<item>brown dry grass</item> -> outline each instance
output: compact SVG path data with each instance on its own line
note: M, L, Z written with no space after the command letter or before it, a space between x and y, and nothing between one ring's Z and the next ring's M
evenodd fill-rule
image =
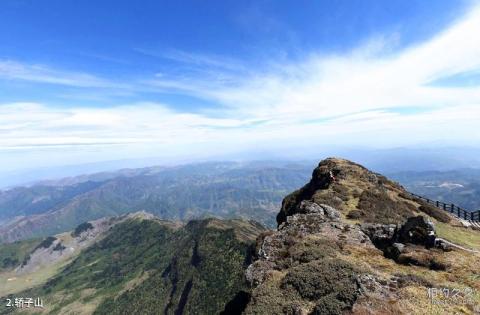
M390 279L397 274L412 275L422 277L432 283L434 287L439 289L446 288L463 290L468 289L472 289L477 293L472 296L471 303L465 303L451 299L443 301L439 300L437 304L433 303L428 296L428 288L414 284L408 285L398 290L397 293L399 295L398 306L407 314L476 314L474 311L475 307L480 308L480 255L461 251L454 251L434 255L441 255L446 262L451 265L450 269L446 271L433 271L423 267L413 266L406 266L398 264L391 260L384 257L380 251L367 248L355 247L348 247L349 255L342 255L342 258L349 261L367 272L378 276L384 279ZM380 304L376 305L369 305L374 309L385 307Z

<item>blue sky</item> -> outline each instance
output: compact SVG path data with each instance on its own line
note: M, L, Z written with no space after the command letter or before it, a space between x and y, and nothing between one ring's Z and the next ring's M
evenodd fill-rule
M2 0L0 4L0 161L6 170L59 163L70 164L112 159L163 156L167 159L206 158L227 152L246 152L260 148L273 152L304 146L356 146L389 147L427 143L476 144L480 136L473 131L479 120L480 82L480 40L473 35L480 30L480 9L477 1L186 1L144 1Z

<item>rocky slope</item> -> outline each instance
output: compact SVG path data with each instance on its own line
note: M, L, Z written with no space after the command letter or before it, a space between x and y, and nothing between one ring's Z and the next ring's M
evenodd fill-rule
M480 253L453 247L437 235L435 226L441 226L445 230L459 231L476 241L474 249L480 249L480 235L478 231L460 227L455 219L436 209L428 208L419 201L411 198L401 186L352 162L339 159L328 159L321 162L315 170L309 183L284 199L282 208L277 218L279 226L277 231L263 233L257 241L256 261L248 267L246 274L252 290L244 309L244 314L426 314L454 314L458 313L475 314L480 313Z
M300 189L287 196L283 201L281 210L277 216L277 224L285 222L287 217L298 211L301 202L307 200L320 204L326 204L339 210L343 218L351 219L357 222L390 223L398 223L412 216L425 213L443 222L449 222L450 218L447 214L439 210L437 211L420 200L413 199L403 187L383 176L372 172L362 166L347 160L331 158L322 161L314 171L310 182Z
M0 244L0 259L2 263L2 268L0 268L0 283L4 283L0 288L0 295L16 293L24 289L32 287L44 282L57 273L64 267L70 263L84 250L103 239L110 231L114 226L128 220L144 218L145 219L153 219L153 215L143 212L138 212L116 217L104 218L80 224L77 228L72 231L42 238L16 242L7 244Z

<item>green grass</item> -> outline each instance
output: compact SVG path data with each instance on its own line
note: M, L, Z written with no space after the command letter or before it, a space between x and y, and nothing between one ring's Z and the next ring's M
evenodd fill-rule
M143 314L173 313L182 312L193 314L217 314L223 310L227 302L233 298L238 291L245 289L244 272L248 255L250 250L250 244L239 240L233 228L225 228L230 224L237 225L230 221L220 226L215 226L215 220L202 220L190 222L185 228L174 233L165 247L168 254L158 258L156 268L151 271L151 276L138 286L125 292L115 299L111 298L105 300L97 309L96 314L115 314L134 313L141 308Z
M41 239L31 239L33 240L18 241L13 243L7 244L0 244L0 272L10 270L18 266L41 241Z
M469 229L461 227L455 227L444 223L438 222L434 225L438 236L454 243L471 249L480 250L480 231L476 230Z
M232 299L239 290L245 289L244 273L255 237L263 230L260 226L241 221L220 221L213 219L193 221L183 227L163 221L132 219L113 227L105 238L83 251L46 282L19 293L23 296L42 296L48 308L47 312L51 314L59 314L72 309L82 312L87 310L101 314L115 314L136 313L140 308L143 314L155 314L167 310L168 314L183 310L187 313L212 314L221 312L228 301Z
M49 279L57 274L66 265L71 261L69 260L65 261L62 261L42 267L41 269L32 273L17 275L14 270L0 272L0 297L5 295L17 293L45 283Z

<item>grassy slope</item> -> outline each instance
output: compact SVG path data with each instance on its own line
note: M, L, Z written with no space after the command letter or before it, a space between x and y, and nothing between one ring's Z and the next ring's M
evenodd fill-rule
M193 221L182 229L175 224L157 220L143 220L138 219L126 221L114 227L107 237L82 252L77 258L54 277L44 284L21 293L22 296L42 296L45 302L45 312L59 314L71 309L81 314L90 314L99 306L98 313L124 313L129 310L133 313L142 307L144 313L157 313L159 308L164 309L171 313L181 308L202 313L219 312L243 285L243 275L250 249L249 245L261 230L259 226L240 221L228 221L216 224L217 220L209 220ZM137 296L142 296L142 304L138 304Z
M0 296L20 292L42 284L62 270L62 268L72 262L81 251L77 250L70 254L64 255L53 262L45 263L36 266L35 272L19 273L16 272L16 268L21 264L23 260L12 268L0 271L0 281L3 285L0 288ZM10 247L16 244L21 248L26 249L20 257L28 257L43 240L41 239L35 239L16 242L16 243L0 245L0 250L5 247ZM72 235L69 232L60 234L54 236L58 239L61 240L62 244L69 244L72 240Z
M259 231L258 227L239 221L222 222L215 220L195 221L188 224L186 228L175 233L171 243L173 255L169 260L169 264L153 271L151 276L140 285L133 289L125 292L116 299L110 298L100 305L97 314L113 314L134 313L141 308L143 314L156 314L164 312L168 314L174 314L183 312L191 314L211 314L218 313L224 309L226 303L233 298L238 291L246 288L243 278L244 270L247 265L250 248L249 244ZM246 231L251 232L248 242L240 241L237 231L241 234Z
M480 251L480 231L477 231L459 226L452 226L452 225L439 222L435 222L435 226L438 236L459 245L472 249Z
M18 241L13 243L7 244L0 244L0 272L8 271L22 262L29 253L40 243L41 239L34 239L32 240Z

